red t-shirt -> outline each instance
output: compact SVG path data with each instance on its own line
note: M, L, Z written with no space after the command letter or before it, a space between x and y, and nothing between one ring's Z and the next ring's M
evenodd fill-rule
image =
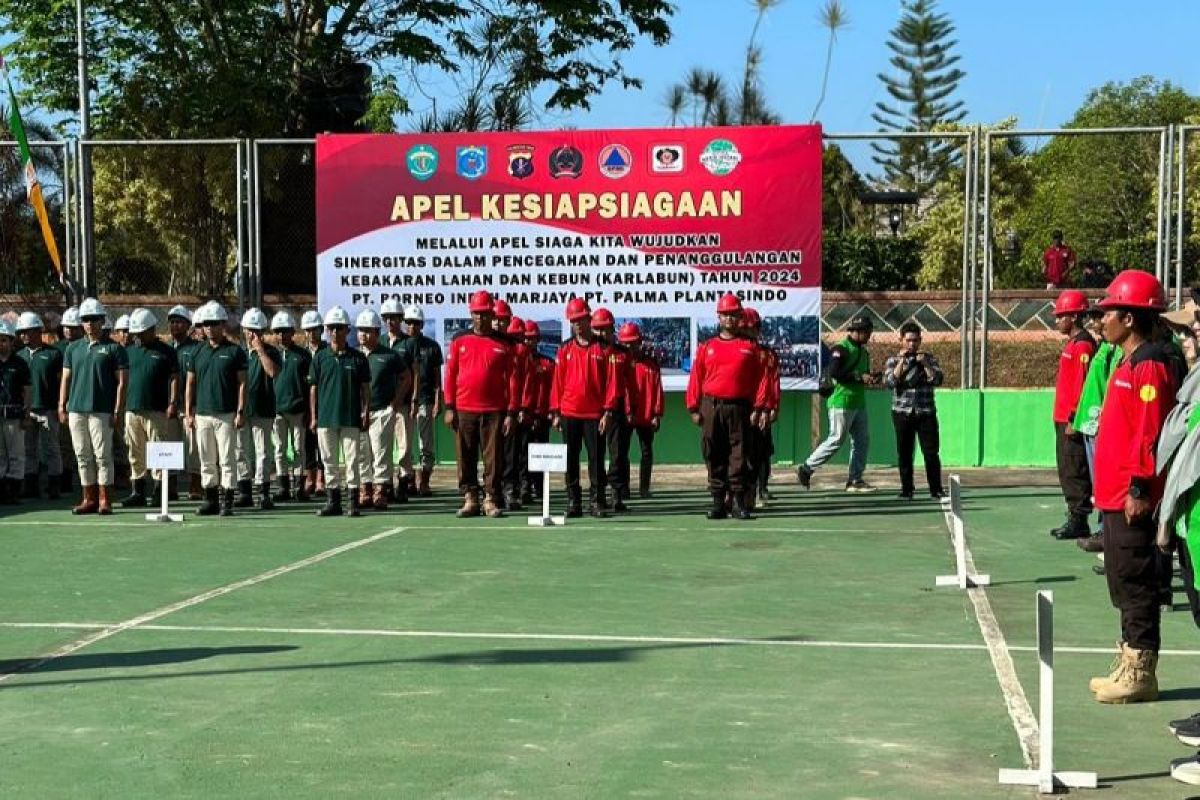
M664 411L664 394L660 366L653 357L646 355L632 359L632 376L628 386L628 411L630 424L636 427L651 427L653 418L662 418Z
M1057 374L1053 418L1054 423L1070 423L1074 418L1091 359L1096 349L1096 343L1089 333L1082 331L1069 340L1061 353Z
M727 339L717 336L699 345L693 363L686 394L686 407L691 412L698 411L703 396L724 400L738 400L752 403L755 408L766 408L769 395L766 377L766 359L761 347L755 342L736 337Z
M618 393L619 381L615 373L615 363L607 346L594 339L588 345L581 345L573 338L560 348L556 364L551 396L551 411L570 418L599 420L606 411L614 411L624 407L624 396Z
M1069 277L1069 273L1076 259L1075 253L1069 246L1063 245L1058 246L1052 245L1043 252L1044 275L1048 283L1058 286L1064 285Z
M450 343L448 357L445 365L444 394L447 409L471 413L486 413L517 410L520 399L521 388L518 383L513 349L509 343L497 335L480 335L470 332L457 337Z

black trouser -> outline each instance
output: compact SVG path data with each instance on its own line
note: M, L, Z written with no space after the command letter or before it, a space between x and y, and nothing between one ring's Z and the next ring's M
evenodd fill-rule
M1077 518L1085 518L1092 512L1092 488L1085 445L1082 434L1076 433L1070 436L1066 435L1066 423L1056 423L1056 459L1060 484L1069 514Z
M529 435L529 429L524 425L514 425L510 435L503 437L503 483L505 491L515 494L520 493L522 475L527 474L527 463Z
M499 466L503 425L506 414L502 412L479 413L457 412L456 451L459 489L462 494L479 490L478 462L481 455L484 463L483 489L486 496L494 501L499 500L502 490L502 482Z
M708 484L711 493L731 491L737 495L743 490L746 478L746 445L747 431L750 426L750 404L745 401L725 401L705 396L701 404L702 452L708 471Z
M639 470L639 491L644 494L649 492L654 461L653 448L653 442L656 432L652 426L642 426L634 429L637 433L641 454Z
M549 421L544 418L534 418L529 425L525 434L527 443L547 443L549 439ZM540 496L542 484L540 473L535 479L534 475L528 471L527 447L526 449L526 458L522 460L520 473L521 483L521 488L530 492L536 496Z
M754 424L748 424L745 435L744 452L746 465L745 469L744 490L756 490L758 485L760 470L762 470L766 449L765 433Z
M931 493L939 493L943 491L940 455L940 432L936 413L924 413L914 414L893 412L892 417L896 435L898 466L902 493L911 494L915 491L914 482L914 444L918 442L923 456L928 487Z
M1156 525L1149 515L1129 526L1123 511L1104 511L1103 516L1105 571L1111 602L1121 613L1121 637L1132 649L1158 651L1161 643L1160 626L1160 594L1167 576L1163 576L1164 562L1155 543Z
M1194 622L1200 628L1200 595L1195 586L1195 573L1187 543L1181 540L1175 540L1175 544L1179 559L1185 592L1188 599Z
M610 417L605 433L608 458L607 482L613 489L615 499L621 499L628 488L630 471L629 453L632 431L624 412L614 412Z
M565 477L565 484L569 501L574 504L581 502L580 473L579 461L582 450L586 447L588 455L589 497L591 501L601 505L605 504L605 486L604 453L601 446L601 437L599 431L599 420L562 417L561 424L564 440L567 446L567 471Z
M306 463L304 465L305 470L318 470L323 469L316 433L306 425L304 430Z
M762 434L761 444L762 448L761 457L756 471L757 487L758 493L764 497L767 493L769 480L771 473L771 459L774 454L773 429L770 425Z

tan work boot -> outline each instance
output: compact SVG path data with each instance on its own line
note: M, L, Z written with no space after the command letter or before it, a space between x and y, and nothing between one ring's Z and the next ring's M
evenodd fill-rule
M97 513L101 515L112 515L111 496L113 486L109 485L100 485L98 488L98 504Z
M90 514L95 514L98 510L98 487L93 485L82 486L82 498L80 503L72 508L72 513L77 515Z
M1112 686L1123 671L1125 667L1125 661L1124 657L1125 645L1123 641L1116 642L1117 652L1109 668L1109 675L1101 677L1092 677L1089 683L1089 690L1093 693L1099 692L1103 688Z
M1123 704L1158 700L1158 686L1155 672L1159 653L1148 650L1136 650L1126 646L1124 650L1124 669L1111 686L1103 686L1096 694L1096 701L1108 704Z
M464 505L456 512L456 516L460 518L473 517L480 515L480 508L478 498L475 492L468 491L464 496Z
M494 498L489 495L485 500L483 506L483 513L490 518L499 518L503 516L503 512L494 499Z

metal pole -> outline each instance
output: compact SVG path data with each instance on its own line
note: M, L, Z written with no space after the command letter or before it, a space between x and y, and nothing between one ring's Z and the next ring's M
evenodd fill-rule
M1167 135L1167 146L1164 158L1163 219L1163 285L1168 291L1173 277L1171 267L1172 242L1171 211L1173 198L1175 128L1173 124L1168 126Z
M969 211L971 192L971 176L969 166L971 148L969 138L964 145L963 247L961 285L960 344L960 388L968 388L967 353L968 348L967 329L969 317L968 308L968 269L969 247Z
M1160 134L1159 168L1158 172L1156 214L1156 250L1155 275L1159 280L1163 281L1163 234L1164 212L1163 194L1165 186L1165 161L1168 131L1164 128Z
M97 293L93 236L92 173L89 154L80 143L78 171L79 198L80 252L82 284L86 293L93 294ZM89 85L87 59L86 27L82 0L76 0L77 69L79 99L79 140L86 140L90 135L90 118Z
M983 183L983 254L984 260L982 290L982 333L980 345L979 389L985 389L987 385L988 343L990 300L990 291L993 278L993 237L990 200L991 190L991 131L985 131L983 140L984 152Z
M250 187L251 195L249 203L252 223L252 262L255 273L261 278L262 272L262 253L261 202L259 175L259 141L248 142L250 161Z
M62 194L64 238L64 271L67 276L74 277L72 266L73 246L71 230L72 218L70 205L71 201L71 184L70 151L69 144L64 142L61 146L62 150Z
M236 201L235 205L236 227L236 269L239 279L241 291L238 300L240 309L244 311L247 304L247 298L251 298L249 304L254 305L252 292L248 286L246 278L246 266L244 258L243 184L242 176L243 160L242 146L239 141L234 147L235 163L235 193Z
M1177 179L1177 193L1178 201L1175 240L1176 255L1175 262L1175 301L1177 307L1181 307L1183 303L1183 276L1184 252L1186 195L1185 190L1186 185L1187 139L1189 131L1186 127L1180 126L1178 131L1179 141L1179 153Z

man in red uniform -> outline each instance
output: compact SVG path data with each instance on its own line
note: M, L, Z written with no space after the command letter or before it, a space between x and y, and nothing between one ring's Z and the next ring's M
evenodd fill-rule
M628 322L623 325L619 334L619 341L630 349L631 370L627 390L629 424L638 437L641 453L639 472L639 498L649 499L653 466L653 441L664 413L664 396L660 365L654 358L643 350L642 332L636 323Z
M519 388L519 396L517 400L518 418L511 435L504 438L504 473L503 478L505 507L513 511L522 509L521 492L521 475L527 472L528 442L528 429L526 422L529 415L529 407L527 403L529 376L531 360L530 351L524 340L525 322L519 318L512 316L504 333L514 351L514 366L516 384Z
M1044 274L1047 284L1046 289L1058 289L1067 285L1070 278L1070 272L1074 269L1076 262L1076 255L1073 249L1064 244L1062 230L1055 230L1052 235L1053 244L1045 250L1043 256Z
M749 432L751 440L749 477L745 491L746 505L752 509L757 505L765 505L769 498L767 489L770 475L770 461L774 451L771 427L777 418L781 393L779 360L774 350L761 342L761 317L755 309L748 307L743 309L742 332L746 339L757 344L764 362L767 385L766 407L752 422Z
M566 484L568 499L566 517L582 517L582 496L579 477L579 458L585 446L588 454L589 493L592 517L602 518L607 515L605 488L604 456L601 443L619 403L624 402L617 392L619 387L614 365L607 350L591 330L591 312L585 300L574 297L568 304L566 313L573 335L559 350L551 393L552 424L562 432L568 450Z
M734 517L744 520L752 517L745 504L743 492L747 485L747 441L752 420L759 420L766 408L769 391L764 359L759 348L741 335L742 304L734 294L725 294L717 304L720 333L697 347L686 393L686 406L694 423L702 427L702 449L708 470L708 482L713 505L706 515L708 519L721 519L727 516L725 498L727 493L732 493Z
M533 443L545 443L549 441L551 395L555 369L555 360L539 353L540 329L535 321L526 321L524 327L524 343L529 352L529 364L525 385L525 393L522 405L527 411L525 425L528 429L527 441ZM526 458L523 462L521 503L528 504L541 497L542 480L529 472L526 446Z
M489 292L479 291L472 296L469 307L472 319L472 330L456 337L450 344L444 379L445 423L455 434L459 487L464 496L464 503L456 515L460 517L472 517L480 514L478 465L481 449L484 465L484 492L483 513L490 518L503 516L499 504L502 493L501 448L502 437L510 435L515 424L520 392L515 375L513 349L494 330L493 300Z
M1092 510L1092 487L1084 438L1072 426L1085 378L1097 343L1083 325L1089 305L1086 295L1077 290L1065 290L1056 300L1054 309L1056 329L1068 339L1060 356L1056 384L1053 418L1056 440L1056 458L1059 480L1067 507L1067 517L1064 524L1052 530L1051 535L1058 539L1074 539L1089 536L1088 517Z
M591 325L597 337L607 349L608 356L614 365L614 375L617 381L616 393L619 401L605 433L606 446L609 460L606 481L612 491L614 512L624 512L628 510L624 502L629 498L629 452L632 430L628 421L628 388L632 364L627 347L618 341L615 330L615 318L607 308L598 308L592 315Z
M1127 703L1157 699L1156 667L1161 638L1159 597L1161 578L1156 549L1155 509L1161 498L1164 480L1156 476L1156 444L1164 421L1174 402L1180 380L1186 370L1169 342L1153 341L1159 313L1167 307L1163 287L1151 273L1128 269L1115 277L1102 301L1104 337L1124 353L1110 380L1100 416L1095 445L1095 503L1103 513L1105 571L1111 601L1120 611L1121 637L1120 654L1111 675L1092 679L1090 687L1100 703Z

